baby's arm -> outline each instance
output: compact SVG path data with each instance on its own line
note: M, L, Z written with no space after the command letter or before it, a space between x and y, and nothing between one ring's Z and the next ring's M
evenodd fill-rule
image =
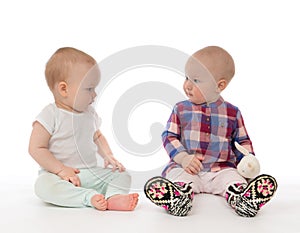
M167 125L166 130L162 134L162 138L163 144L170 158L176 162L177 164L181 165L184 170L188 173L192 175L198 174L203 168L201 161L202 161L202 156L199 154L188 154L186 149L180 141L182 132L182 128L177 107L175 106L169 119Z
M181 165L184 170L188 173L192 175L198 174L203 168L203 166L201 162L203 157L199 154L188 154L183 146L177 136L174 136L174 133L169 131L165 131L163 134L163 143L171 159L173 159L177 164ZM170 155L173 153L175 152L177 153L173 156Z
M111 165L112 166L112 170L114 171L118 169L120 172L125 171L125 167L117 160L115 159L107 141L105 137L101 132L100 130L97 130L94 135L94 141L98 148L98 152L102 157L104 160L104 165L105 169L108 165Z
M46 170L57 175L63 179L71 182L76 186L80 186L80 181L77 175L80 171L78 169L65 166L65 165L55 158L48 148L49 141L51 136L47 130L38 122L34 122L32 131L29 144L29 153L38 164Z
M203 157L199 154L195 154L191 155L185 152L182 152L178 154L172 159L177 163L180 164L184 170L188 173L192 175L195 175L199 173L203 168L203 166L201 162L202 158Z
M244 148L252 154L255 155L252 144L252 141L251 141L246 129L242 115L240 111L238 111L237 114L236 118L237 126L233 134L232 141L232 143L236 142L243 146ZM232 149L237 159L237 164L239 163L244 156L244 155L233 146Z

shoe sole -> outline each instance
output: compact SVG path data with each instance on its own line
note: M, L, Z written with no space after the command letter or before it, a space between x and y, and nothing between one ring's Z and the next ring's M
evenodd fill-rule
M264 206L273 196L277 189L277 183L274 177L270 176L271 175L262 174L251 181L243 192L241 193L239 198L237 198L236 205L236 212L241 216L250 217L254 217L263 205Z
M159 176L152 178L148 180L144 187L144 192L147 198L156 205L164 208L168 212L173 215L178 216L186 216L190 211L192 207L192 196L193 196L191 187L189 186L181 188L180 186L175 184L167 179Z

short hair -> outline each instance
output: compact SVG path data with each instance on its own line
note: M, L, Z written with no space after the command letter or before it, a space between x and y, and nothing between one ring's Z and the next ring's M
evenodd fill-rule
M93 65L97 64L96 63L95 59L89 55L77 49L70 47L62 47L57 50L50 58L46 64L45 75L46 80L49 87L51 91L54 89L56 83L67 80L69 73L69 71L72 67L72 65L80 63L89 63Z
M216 46L208 46L194 53L192 56L201 62L203 62L203 65L209 70L216 80L221 79L219 78L224 78L228 81L230 81L234 75L235 73L235 66L234 61L232 57L227 51L220 47Z

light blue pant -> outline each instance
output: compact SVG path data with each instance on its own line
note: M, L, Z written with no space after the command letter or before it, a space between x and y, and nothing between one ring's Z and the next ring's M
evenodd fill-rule
M45 202L66 207L83 207L87 206L92 207L91 202L91 198L96 194L103 194L107 198L117 194L126 194L129 192L131 183L131 177L126 171L122 172L116 171L112 173L112 170L107 168L95 167L96 168L81 169L78 175L80 179L81 185L80 187L76 187L71 183L62 179L57 175L45 171L41 171L39 176L36 181L35 186L35 192L38 197Z

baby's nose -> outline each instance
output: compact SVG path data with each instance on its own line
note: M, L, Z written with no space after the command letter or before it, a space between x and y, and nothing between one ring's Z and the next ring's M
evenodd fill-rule
M187 79L186 84L186 88L190 90L193 88L193 84L191 80Z

